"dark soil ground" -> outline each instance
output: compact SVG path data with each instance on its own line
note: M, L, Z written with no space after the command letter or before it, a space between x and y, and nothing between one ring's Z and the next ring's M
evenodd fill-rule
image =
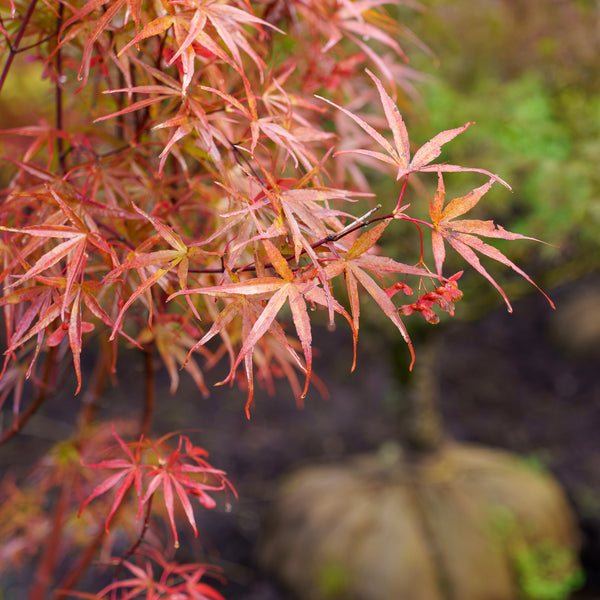
M512 316L502 307L478 323L453 322L432 335L438 336L440 407L448 434L457 439L508 449L535 461L552 472L563 485L575 509L583 535L582 559L587 570L587 586L576 598L600 600L600 337L588 339L599 317L591 311L579 315L577 302L600 299L598 282L588 281L568 290L552 293L558 308L554 313L540 296L532 296L517 302ZM308 463L339 460L356 453L376 450L388 441L400 440L402 428L400 416L406 389L397 379L398 363L405 369L409 356L402 344L391 350L385 341L369 335L359 345L359 367L350 375L351 343L347 332L322 332L315 341L322 349L315 368L330 390L331 398L325 402L313 391L302 411L297 409L285 385L275 397L258 396L249 422L243 417L240 393L217 395L207 401L190 398L185 417L179 408L173 413L164 402L158 420L165 431L190 421L203 428L202 442L210 451L213 462L227 470L241 495L231 513L205 514L207 547L224 566L230 582L223 590L229 600L283 600L288 596L256 567L254 551L262 517L283 474Z
M578 315L579 323L572 319L578 301L599 290L594 282L582 282L577 288L553 293L558 310L551 312L542 297L532 296L516 303L512 316L502 307L478 323L454 322L439 331L439 372L440 406L447 431L453 438L508 449L533 460L550 470L563 485L575 509L583 535L582 559L587 570L587 587L576 597L600 600L600 338L591 341L586 337L598 316L588 312ZM385 441L401 439L400 416L405 389L398 380L395 364L407 362L407 354L400 344L392 351L371 336L361 347L357 373L349 374L351 342L343 332L332 334L324 332L318 341L323 349L315 367L331 391L331 399L324 402L314 393L303 410L298 412L284 387L277 398L258 398L250 423L240 413L240 398L220 400L204 418L204 440L215 462L227 469L238 486L241 499L232 513L219 515L205 524L209 538L218 543L220 556L231 564L227 597L272 600L288 597L256 568L253 551L262 516L282 474L307 463L338 460L350 454L378 449ZM402 353L396 361L390 352ZM232 435L222 436L223 426Z
M254 553L263 517L283 475L300 466L316 462L335 461L360 452L376 450L387 442L401 439L401 408L406 389L399 381L397 364L408 365L408 352L399 344L395 347L369 333L360 341L358 370L351 375L352 346L349 334L341 328L335 332L315 332L315 345L323 350L316 358L315 371L327 385L332 397L324 401L313 388L303 410L298 410L287 386L281 385L274 398L258 393L250 422L243 413L244 394L220 387L206 400L185 381L175 398L168 395L168 382L161 380L154 424L157 434L183 428L200 428L192 439L210 451L212 464L226 470L241 496L229 512L220 508L201 514L199 540L187 549L195 561L204 559L222 566L229 582L221 590L228 600L287 600L288 595L257 566ZM597 282L585 282L567 294L558 290L552 295L559 308L554 314L542 298L532 296L517 302L511 316L502 307L481 321L470 323L457 321L438 329L440 406L447 432L454 438L512 450L546 466L561 481L576 511L583 534L582 558L587 571L587 586L576 598L600 600L600 337L591 345L584 339L598 313L581 314L578 324L568 314L570 302L597 288ZM31 422L28 434L0 454L0 468L28 462L37 431L42 431L49 418L58 427L65 405L59 410L48 407L46 414ZM142 365L135 362L120 370L122 389L108 392L113 407L118 393L123 411L130 411L135 398L142 400L138 385ZM579 335L583 342L572 342Z

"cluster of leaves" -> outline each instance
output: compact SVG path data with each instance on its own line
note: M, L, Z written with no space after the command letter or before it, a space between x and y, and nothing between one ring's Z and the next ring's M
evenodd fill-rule
M197 537L193 498L206 510L216 507L215 494L225 494L226 503L237 494L222 472L207 463L208 452L194 445L187 436L179 435L176 448L169 445L170 434L156 440L142 436L135 442L126 444L111 425L86 430L85 435L59 443L47 453L39 467L17 487L12 479L5 478L0 489L0 533L7 542L0 551L0 574L9 582L9 569L28 563L37 556L40 576L62 570L64 558L56 550L61 546L84 549L78 562L64 579L56 584L57 589L65 587L65 594L100 549L101 560L115 565L118 573L124 566L141 580L121 579L116 576L112 583L96 595L79 595L94 598L114 597L114 590L131 587L137 591L129 596L123 592L122 598L134 597L144 588L156 594L153 598L167 598L176 592L183 598L221 598L202 578L216 574L215 569L199 564L176 565L161 558L170 554L162 548L163 522L167 521L171 536L171 546L178 547L179 539L176 523L177 513L182 512ZM163 568L163 575L154 582L152 569L143 569L129 559L147 564L150 557ZM131 545L121 558L108 558L126 542ZM111 522L120 530L121 536L108 535ZM35 597L44 591L40 582L29 593ZM157 495L163 498L164 510L152 502ZM107 457L96 464L87 460L100 454ZM131 434L131 424L121 423L119 428ZM142 521L141 534L136 533L132 524ZM56 496L59 500L53 505L50 499ZM114 488L115 493L105 495Z
M105 529L108 533L109 523L124 499L127 492L133 484L138 504L137 517L141 516L151 501L157 489L162 488L165 505L174 538L175 547L180 546L174 516L174 494L176 495L196 536L197 530L193 509L188 495L195 496L204 508L215 508L216 502L206 491L219 491L228 488L233 489L222 472L211 467L204 459L208 454L205 450L194 446L188 437L180 435L177 447L174 451L165 445L165 436L156 442L145 439L143 434L137 443L126 445L113 428L113 434L126 458L113 458L85 466L101 469L117 469L116 473L107 478L97 486L81 506L80 514L89 502L115 487L116 493L114 501L105 521Z
M298 399L306 396L312 376L312 310L321 307L333 327L336 315L343 317L353 332L355 349L359 330L361 294L371 298L406 340L413 363L414 353L402 316L419 311L430 323L437 320L431 307L453 314L459 275L444 274L446 242L507 297L479 260L480 253L529 277L483 238L528 239L485 221L459 218L473 208L494 183L508 184L487 170L437 162L444 145L465 131L471 123L438 133L414 152L398 105L413 93L411 80L419 75L406 66L400 39L416 42L386 11L387 0L174 0L151 3L128 0L14 0L0 15L0 42L7 57L0 78L0 89L8 82L13 60L24 50L41 64L54 89L54 119L2 131L2 155L11 167L0 200L2 307L5 319L6 351L0 378L0 407L12 395L14 420L0 441L10 438L50 392L63 358L71 360L79 392L83 385L81 354L91 340L101 349L101 360L115 371L119 340L143 350L152 362L155 351L170 374L172 391L177 390L179 368L188 371L203 394L208 393L204 373L225 358L230 369L222 383L238 383L247 390L246 410L249 415L256 380L270 390L276 377L285 376ZM158 488L162 487L168 522L177 544L174 510L175 495L195 531L190 493L210 508L205 489L222 489L228 485L220 472L211 469L186 437L167 456L145 436L131 446L116 437L127 458L111 458L89 466L118 470L92 487L88 502L115 487L116 496L104 519L107 525L125 498L135 494L140 517ZM378 253L380 237L403 222L431 229L434 264L408 264ZM367 170L390 171L398 183L398 201L389 215L360 214L351 208L361 197L369 200ZM439 184L430 208L430 223L409 214L407 183L423 174L435 174ZM463 171L482 174L488 181L465 196L445 202L444 174ZM406 280L414 280L418 290L413 304L397 304L397 290L413 295ZM38 395L23 409L25 381L33 381ZM123 581L103 590L136 597ZM150 571L126 564L139 580ZM176 573L187 582L197 577L184 570ZM207 483L191 476L198 474L215 478ZM162 564L168 580L176 571ZM143 462L144 453L154 454L153 462Z
M131 577L111 583L96 594L81 592L71 592L72 596L89 600L108 597L119 589L122 593L122 598L129 599L143 596L150 600L165 600L175 598L179 600L224 600L222 595L213 588L200 579L206 576L219 577L220 573L212 566L199 563L189 563L182 565L172 561L167 561L162 554L150 547L137 555L143 557L143 566L126 560L119 563L125 566L130 573ZM159 566L161 570L160 576L156 578L155 565Z

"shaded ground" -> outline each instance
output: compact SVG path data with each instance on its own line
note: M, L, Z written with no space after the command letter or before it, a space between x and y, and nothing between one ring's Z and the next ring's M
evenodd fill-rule
M577 298L596 284L584 282L568 296L559 290L552 295L559 308L554 314L541 297L533 296L517 303L511 316L502 308L479 323L454 322L440 332L440 368L441 408L448 432L455 438L513 450L548 468L561 480L577 512L584 535L583 559L588 570L588 586L577 598L600 599L600 373L600 344L590 348L574 339L592 327L593 314L580 315L581 323L572 322L568 314L570 298ZM349 374L351 343L345 332L323 333L315 342L323 349L315 369L328 384L332 399L323 402L314 392L303 411L297 410L286 387L276 398L258 397L250 422L244 418L239 394L217 396L207 401L189 402L187 415L171 412L164 404L159 420L166 431L191 420L203 428L202 439L215 463L229 472L241 495L231 514L205 515L205 533L218 547L212 548L213 558L223 560L230 582L224 590L229 600L245 599L283 600L287 596L255 568L253 550L262 515L282 473L309 462L336 460L350 454L379 448L387 440L399 440L403 391L393 375L393 361L373 338L361 341L358 373ZM564 337L557 330L570 329Z
M228 600L287 600L287 595L255 566L254 549L262 517L283 473L310 462L338 460L348 455L379 448L386 441L399 439L403 390L394 375L394 362L407 363L408 352L399 345L402 361L394 361L387 346L367 334L359 344L359 365L355 374L349 374L352 349L348 332L316 333L315 345L323 350L316 358L315 370L327 384L332 397L324 402L313 389L304 410L298 410L286 385L273 398L259 394L249 422L243 413L244 394L220 387L207 401L185 380L176 398L168 395L168 383L161 380L155 426L157 434L183 428L201 428L192 438L210 451L213 464L225 470L241 495L231 511L204 511L200 518L201 535L191 551L190 560L206 560L223 566L229 582L222 590ZM553 314L541 297L533 296L516 303L513 316L502 308L479 323L455 322L437 332L440 340L439 378L442 410L448 432L456 438L509 449L529 457L550 469L562 481L577 511L585 537L583 555L590 585L576 598L600 600L600 386L599 353L592 347L579 354L571 348L576 322L561 323L560 314L567 314L568 298L559 291L552 295L560 308ZM0 468L28 461L35 436L49 427L60 437L61 418L68 422L69 404L51 405L28 426L29 434L0 454ZM127 411L141 403L140 381L142 365L134 362L119 370L123 388L107 392L113 405ZM569 335L561 341L554 331L569 327ZM588 330L593 314L580 316ZM587 282L580 289L590 289Z

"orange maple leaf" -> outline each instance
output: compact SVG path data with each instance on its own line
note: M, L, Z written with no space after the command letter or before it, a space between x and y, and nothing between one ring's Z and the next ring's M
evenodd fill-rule
M441 154L442 146L466 130L472 123L467 123L460 127L440 132L418 149L411 159L409 138L406 126L397 106L385 90L380 80L367 69L368 74L376 85L384 111L387 120L393 137L393 143L389 142L385 137L360 117L348 110L341 107L327 99L317 96L343 112L352 119L374 140L384 149L385 153L361 148L357 149L339 151L336 155L348 153L358 153L375 159L393 166L397 169L396 180L415 172L434 172L438 171L451 172L471 171L485 174L510 189L509 185L497 176L484 169L465 167L448 164L429 164Z
M486 221L471 219L455 219L474 207L493 184L493 179L462 197L452 199L444 208L445 188L441 168L438 172L438 184L434 199L430 204L430 215L433 227L432 236L432 247L437 273L441 276L442 266L445 259L445 241L449 243L455 250L499 291L507 305L509 312L512 312L512 307L505 293L501 287L482 265L476 251L510 267L532 284L546 297L550 305L554 308L552 301L527 274L496 248L481 240L479 236L509 240L524 239L540 241L523 235L507 231L490 220Z

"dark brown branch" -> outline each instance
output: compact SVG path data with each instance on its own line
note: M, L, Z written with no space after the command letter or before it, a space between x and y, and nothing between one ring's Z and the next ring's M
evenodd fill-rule
M242 153L240 151L236 145L230 141L230 145L236 161L241 167L242 160L246 164L250 171L259 182L264 183L264 179L257 174L255 168L251 164L246 156Z
M156 402L156 387L155 376L154 353L154 344L149 344L143 349L145 365L145 381L144 408L140 433L146 437L149 435Z
M59 600L72 595L69 593L86 571L92 561L97 553L100 546L106 534L103 524L96 535L92 538L83 552L74 568L69 571L58 584L56 590L51 597L51 600Z
M108 378L110 367L110 359L108 355L108 342L102 340L92 375L90 384L83 397L77 425L79 442L81 444L81 437L87 434L87 427L93 422L97 408L97 401L102 395ZM107 534L103 524L96 534L78 554L79 558L73 568L68 571L57 585L55 590L50 600L60 600L69 596L69 593L86 571L96 555L103 540Z
M64 526L72 485L72 479L70 478L62 484L54 510L52 521L52 525L41 557L36 570L33 584L28 596L28 600L42 600L47 597L47 593L50 587L53 583L53 576L55 572L59 556L57 550L60 546L64 530Z
M19 433L28 421L46 400L49 394L49 383L56 354L56 347L52 347L48 352L41 386L36 397L27 408L21 414L19 418L10 428L3 432L0 438L0 446Z
M149 498L146 504L146 512L144 521L142 529L138 538L136 542L128 550L121 559L121 564L135 553L141 544L143 540L149 526L152 504L154 493Z
M15 56L18 51L20 42L25 33L26 28L31 18L38 0L31 0L29 6L18 31L15 37L14 43L10 45L10 51L0 77L0 93L2 89Z
M77 421L79 434L85 430L87 426L93 423L97 412L98 402L102 395L106 386L109 377L110 367L110 361L108 343L104 338L100 343L99 352L95 363L90 382L82 398L82 402Z
M17 54L28 51L41 45L50 40L55 38L55 34L51 34L35 42L23 47L15 48L10 44L10 40L8 40L9 44L9 50L15 54Z
M55 108L56 128L59 132L63 132L63 81L62 58L60 45L56 52ZM61 173L65 174L67 170L66 165L66 157L64 149L64 141L59 134L56 140L59 165ZM64 8L64 4L59 4L59 14L56 27L56 35L57 41L63 22Z
M146 506L146 511L143 525L139 536L135 543L131 546L119 560L113 579L113 581L118 581L124 562L128 560L137 550L141 544L149 527L152 504L154 494L152 494L148 500Z
M327 243L334 242L357 230L377 222L394 218L394 213L377 217L364 221L360 219L355 225L344 229L338 233L329 235L310 245L313 250ZM225 271L224 261L222 259L222 266L217 268L200 268L196 269L192 268L188 269L190 273L210 273L219 274ZM232 270L233 272L238 273L256 271L255 263L251 263L242 267ZM296 257L292 254L283 258L289 262ZM272 263L265 263L263 268L273 268ZM306 249L301 249L300 256L306 254Z

